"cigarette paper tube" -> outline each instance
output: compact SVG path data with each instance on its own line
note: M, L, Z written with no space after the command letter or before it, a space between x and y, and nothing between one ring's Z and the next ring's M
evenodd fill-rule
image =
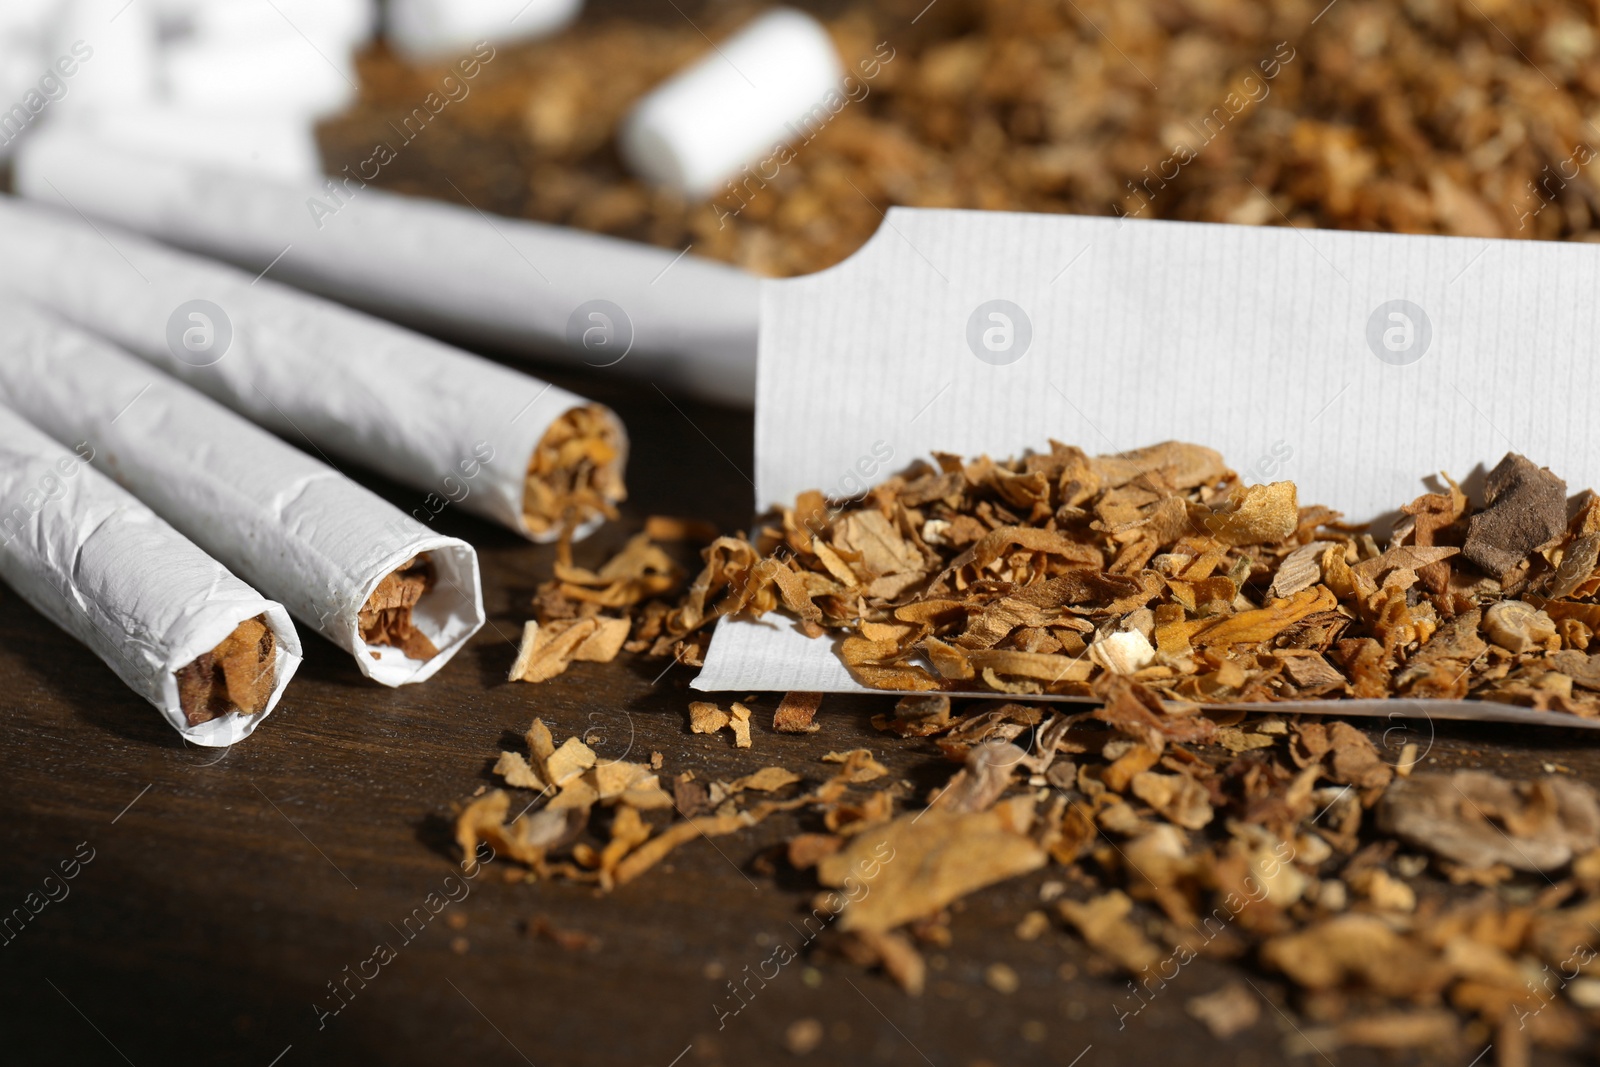
M204 746L227 746L247 737L274 707L302 659L299 639L284 607L261 596L113 482L86 464L81 453L54 441L10 409L0 405L0 575L37 610L89 647L133 690L156 706L185 739ZM274 638L273 684L261 710L249 715L236 710L190 726L182 706L178 673L213 651L242 624L260 617Z
M444 665L484 623L477 557L471 545L433 532L341 474L211 400L112 345L13 298L0 298L0 395L16 411L59 441L88 441L99 466L196 544L354 657L363 675L390 686L424 681ZM400 647L364 641L358 615L386 577L426 552L436 579L412 609L413 622L438 652L428 658L411 658Z
M269 276L435 333L506 351L558 355L606 374L622 374L726 404L753 405L759 310L759 279L735 267L637 243L521 220L485 217L471 207L391 194L363 185L361 175L378 173L359 163L325 185L223 173L170 154L164 159L131 145L123 149L85 139L58 125L30 138L16 158L15 185L23 195L58 205L62 196L79 210L187 249L235 263L253 273L274 264ZM592 331L595 313L611 318L612 331Z
M386 34L390 43L397 51L411 60L424 62L446 57L479 41L512 41L548 34L569 22L581 8L581 0L389 0Z
M60 211L0 197L0 287L19 293L132 352L287 439L307 441L331 459L363 465L420 491L410 515L425 521L451 503L538 540L555 540L569 524L580 538L602 523L609 500L621 499L626 436L616 415L573 394L391 324L199 257L177 252L104 224L92 227Z
M697 197L708 196L744 166L803 136L805 124L833 113L822 101L832 91L843 99L840 85L844 70L827 30L809 15L781 7L754 20L694 64L655 89L636 105L619 132L619 152L634 171L645 179Z

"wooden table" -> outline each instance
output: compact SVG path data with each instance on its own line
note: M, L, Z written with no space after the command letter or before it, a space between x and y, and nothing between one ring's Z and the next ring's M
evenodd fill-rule
M829 698L815 736L771 733L772 693L757 696L754 750L686 731L689 669L642 662L583 664L539 687L503 681L533 587L548 574L552 553L468 517L446 512L440 525L479 546L491 623L429 684L388 691L366 682L335 647L308 633L305 664L269 723L231 751L190 748L98 661L7 591L0 598L0 801L5 811L0 907L6 913L45 888L57 896L0 948L0 1062L23 1064L539 1064L699 1065L789 1062L783 1034L796 1019L818 1019L826 1036L810 1062L923 1065L1140 1063L1177 1048L1196 1062L1278 1063L1291 1023L1275 1009L1233 1043L1219 1043L1184 1013L1183 1003L1239 971L1197 960L1140 1015L1118 1026L1128 989L1060 929L1023 943L1010 931L1059 867L974 895L953 918L954 944L930 955L930 988L919 999L829 953L826 935L733 1013L727 981L756 971L780 940L800 949L798 926L815 885L780 864L768 874L758 857L805 820L776 818L747 834L684 846L665 866L608 897L568 884L507 884L491 865L476 880L452 883L451 805L492 782L491 763L539 714L562 736L593 730L605 755L664 753L666 771L731 776L772 762L803 770L825 751L867 745L920 790L949 772L931 743L890 741L867 722L887 698ZM732 528L748 518L751 426L749 416L665 398L651 388L590 379L574 385L620 409L635 438L626 519L580 547L580 558L599 561L650 513L692 514ZM1439 767L1474 766L1530 774L1547 760L1600 780L1593 742L1571 731L1438 725L1431 753ZM984 983L985 968L1000 961L1014 969L1022 985L1008 996ZM565 948L536 932L541 925L595 936L598 948ZM425 924L410 916L448 885L458 898ZM71 882L46 881L60 862L93 854ZM1283 988L1268 975L1245 971L1265 995L1283 1004ZM416 492L368 481L407 507ZM381 943L394 952L383 966L367 963Z

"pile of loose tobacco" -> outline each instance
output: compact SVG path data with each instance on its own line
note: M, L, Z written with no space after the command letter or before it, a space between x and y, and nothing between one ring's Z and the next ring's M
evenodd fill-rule
M1126 676L1171 699L1203 703L1388 697L1485 699L1590 717L1600 716L1600 659L1587 653L1600 622L1600 497L1586 490L1570 508L1563 480L1513 453L1487 475L1484 504L1475 509L1454 482L1407 504L1385 547L1323 506L1300 506L1292 482L1244 486L1213 450L1175 442L1098 458L1053 441L1049 451L1003 462L942 455L878 486L859 501L838 503L808 492L761 527L754 539L719 537L704 551L705 567L674 603L661 598L681 587L683 572L646 531L598 572L575 567L565 553L539 597L513 677L536 681L560 672L571 659L609 658L622 648L697 660L710 622L726 614L785 611L811 636L836 635L838 652L856 680L874 689L1094 696L1099 679Z
M1420 773L1416 744L1386 754L1355 726L1271 715L1247 721L1239 702L1351 696L1479 697L1592 716L1600 678L1587 653L1600 607L1600 504L1587 492L1570 504L1560 479L1513 454L1491 471L1476 509L1453 482L1411 503L1385 546L1324 508L1299 506L1293 485L1242 486L1213 451L1181 443L1099 458L1053 442L1049 452L1002 463L944 456L845 504L808 494L767 522L752 542L658 518L598 571L576 567L566 551L540 594L513 676L541 681L576 659L609 660L622 650L694 659L707 622L735 611L787 611L814 635L836 632L855 677L875 686L917 690L872 723L895 742L941 753L953 764L947 781L918 798L864 749L829 754L821 768L762 767L728 781L663 775L663 756L646 764L603 760L577 737L558 745L541 721L494 768L508 787L474 799L458 816L458 843L468 856L484 841L537 876L620 888L693 839L734 834L781 813L802 814L781 861L814 874L819 890L805 919L806 943L878 967L914 995L925 985L924 947L948 945L953 904L979 889L1046 868L1058 869L1016 928L1022 939L1069 929L1131 980L1117 1015L1127 1020L1195 957L1231 960L1289 982L1304 1020L1293 1040L1324 1054L1342 1045L1465 1050L1492 1041L1500 1064L1526 1064L1532 1046L1576 1048L1600 1028L1600 803L1591 787L1561 776L1515 782L1484 772ZM1189 1012L1222 1037L1255 1024L1260 995L1237 982L1189 1001ZM981 700L956 709L941 688L1085 694L1102 702L1091 710ZM753 747L749 707L691 703L686 726ZM789 693L775 710L774 731L822 731L818 694ZM691 582L658 541L708 539L704 570Z

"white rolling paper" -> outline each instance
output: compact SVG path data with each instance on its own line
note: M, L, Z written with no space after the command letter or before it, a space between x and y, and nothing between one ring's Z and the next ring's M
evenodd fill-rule
M131 688L155 706L181 735L199 746L229 746L249 735L275 706L302 659L300 643L285 608L257 593L113 482L84 463L82 455L54 441L10 409L0 405L0 575L38 611L86 645ZM181 705L177 673L217 647L243 622L262 617L275 640L273 687L263 709L250 715L235 710L191 727Z
M412 516L426 521L450 503L531 537L551 541L560 535L560 523L538 530L525 512L530 462L548 432L572 411L594 407L571 393L383 321L213 262L175 251L107 225L92 226L53 208L0 197L0 289L10 289L107 338L292 441L306 441L328 456L367 467L420 491ZM600 408L596 416L616 441L594 471L614 479L618 496L627 440L616 416ZM580 515L573 531L583 537L603 521L603 514Z
M0 298L0 399L58 441L88 441L97 464L182 533L349 654L366 677L390 686L420 682L435 674L485 622L476 556L470 544L434 533L341 474L114 346L13 298ZM414 623L438 651L428 659L410 658L401 648L364 641L358 616L382 580L422 552L434 563L436 580L411 611Z
M52 204L62 195L80 211L257 272L273 264L271 277L442 335L516 351L563 356L606 373L623 374L720 402L749 407L754 397L759 282L755 276L727 265L627 241L521 220L485 217L470 207L408 197L364 187L354 169L326 185L228 173L86 139L58 126L30 139L18 155L14 179L19 193Z
M1247 482L1295 481L1301 503L1334 506L1352 521L1374 521L1430 489L1422 480L1441 470L1466 481L1513 450L1560 474L1573 492L1600 485L1600 445L1591 408L1600 388L1594 345L1600 250L1580 244L1392 235L1046 215L895 208L873 239L850 260L820 275L763 283L755 476L758 511L815 487L834 497L853 496L935 450L1007 458L1056 440L1108 454L1177 438L1218 449ZM824 640L808 640L781 620L722 620L695 685L701 689L859 691ZM1351 714L1452 717L1595 726L1582 721L1483 702L1340 701L1297 708Z

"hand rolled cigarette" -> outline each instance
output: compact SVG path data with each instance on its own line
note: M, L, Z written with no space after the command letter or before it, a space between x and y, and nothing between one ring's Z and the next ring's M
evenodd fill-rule
M92 649L134 691L155 705L184 738L203 746L228 746L248 736L273 708L302 659L299 639L284 607L261 596L120 487L87 464L94 447L85 441L71 449L54 441L10 409L0 405L0 574L35 609Z
M361 486L241 417L112 345L21 301L0 297L0 398L57 441L87 441L99 466L194 543L352 655L363 675L390 686L424 681L445 664L484 623L477 558L470 544L431 531Z
M383 321L195 256L176 252L111 226L92 226L49 208L4 197L0 201L0 288L9 289L110 340L280 435L306 441L323 454L367 467L421 491L410 515L425 524L451 503L538 540L585 536L615 512L614 504L624 497L625 430L614 414L571 393Z
M844 71L828 31L810 15L781 7L755 19L693 65L653 90L634 107L619 133L618 150L635 172L645 179L697 197L708 196L745 165L803 137L801 127L831 90L837 94Z
M723 403L749 407L754 399L760 280L745 271L696 256L524 220L490 218L467 206L391 194L365 185L376 173L376 156L325 183L277 181L262 175L229 174L168 152L161 158L133 144L117 148L58 125L28 140L15 163L15 186L24 196L59 205L62 197L78 210L258 273L270 265L272 277L434 333L513 351L558 354L600 372L623 374Z

